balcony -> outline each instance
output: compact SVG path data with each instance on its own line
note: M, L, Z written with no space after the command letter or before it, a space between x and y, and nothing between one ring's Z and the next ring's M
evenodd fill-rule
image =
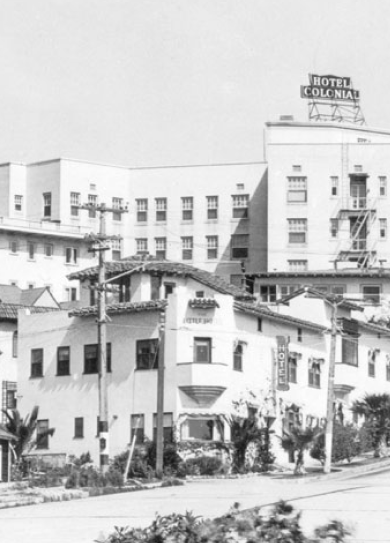
M340 214L346 214L347 216L360 214L361 212L368 211L375 212L376 208L376 200L373 198L369 198L366 196L350 196L352 197L342 198L340 206Z
M224 363L177 363L177 386L191 398L201 407L208 407L212 405L221 394L225 391L228 386L230 377L230 369L228 365Z
M340 389L340 390L347 389L351 390L357 387L359 382L359 367L354 365L343 363L336 363L335 368L335 390Z
M7 231L27 232L30 233L34 232L42 235L46 234L47 235L59 237L80 239L84 238L86 234L90 233L91 229L77 225L63 225L58 222L45 220L39 221L35 221L16 218L0 217L0 230Z

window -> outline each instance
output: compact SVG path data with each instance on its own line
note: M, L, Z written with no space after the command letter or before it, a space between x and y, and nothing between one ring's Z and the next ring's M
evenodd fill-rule
M381 197L385 197L387 194L387 177L385 176L380 176L379 179L379 196Z
M387 362L386 367L386 380L389 381L390 381L390 362Z
M218 217L218 196L208 196L206 197L207 201L207 218L210 219L217 219Z
M331 285L330 288L330 292L335 295L342 296L344 295L345 291L345 286L343 285Z
M320 388L321 384L321 376L320 363L314 360L309 361L308 379L308 383L309 387Z
M49 420L47 419L42 419L37 421L36 438L36 448L39 449L48 449L49 447Z
M258 318L257 321L257 331L263 332L262 331L262 318Z
M88 195L88 204L90 207L88 210L88 216L93 219L96 218L97 212L96 208L98 204L98 199L97 195L89 194Z
M185 220L193 220L193 197L183 197L181 198L182 202L182 219Z
M22 207L23 197L22 195L15 195L14 198L14 205L15 211L22 211Z
M73 217L78 217L79 215L79 206L81 205L80 194L81 193L75 192L71 192L70 195L70 204L71 208L70 209L72 218Z
M112 207L114 210L112 214L112 219L115 221L121 221L122 217L122 212L124 208L123 202L123 198L113 197L112 200Z
M145 436L144 431L144 415L142 414L132 414L131 417L130 423L131 427L130 432L130 440L133 441L134 437L135 435L136 437L136 442L139 443L143 443L144 441Z
M308 267L308 265L307 260L288 260L289 270L291 272L298 272L307 271Z
M244 183L237 183L236 185L236 189L239 190L244 190L245 188L245 187Z
M70 374L70 346L63 346L62 347L58 347L57 352L57 376L65 376Z
M66 258L66 263L69 264L77 264L78 258L78 249L73 247L67 247L66 250L65 254Z
M148 217L148 199L136 199L137 220L137 222L146 222Z
M218 256L218 236L206 236L207 244L207 259L216 259Z
M181 238L182 244L182 259L185 260L192 260L193 256L193 237L183 237Z
M19 244L17 240L10 240L9 245L10 253L13 254L17 254L18 252Z
M379 219L380 237L382 239L386 239L387 237L387 219L383 218L385 219Z
M377 353L378 351L375 349L371 350L371 348L368 353L368 376L371 377L375 377L375 365Z
M90 183L89 188L91 191L96 191L97 186L96 185L95 183Z
M363 171L363 166L361 165L354 165L354 172L357 173L362 173Z
M17 401L16 394L16 390L12 389L7 389L6 392L6 409L16 409L17 407Z
M162 260L166 259L166 251L167 241L165 237L158 237L160 238L155 238L155 253L156 257L158 260Z
M280 296L283 298L292 294L301 287L298 285L280 285L279 289L280 291Z
M242 342L238 341L234 346L233 351L233 370L238 371L243 371L243 352L244 346Z
M364 302L374 304L380 304L381 292L381 288L380 286L368 285L363 285L362 287L361 285L361 290L363 297Z
M249 195L245 194L238 195L232 195L232 214L233 218L245 219L248 218Z
M30 260L35 260L35 244L32 242L27 242L28 258Z
M165 443L173 443L173 413L163 413L163 439ZM153 440L156 441L157 437L157 413L153 413Z
M263 285L261 286L260 287L260 295L261 301L266 302L275 302L277 298L277 289L276 285Z
M74 438L83 438L84 436L84 418L82 417L76 417L74 420Z
M194 338L194 363L211 363L211 338Z
M39 348L40 349L32 349L31 352L31 377L42 377L43 375L43 349Z
M249 234L233 234L231 237L231 259L244 259L248 258Z
M301 245L306 244L307 226L307 219L288 219L288 244L299 244Z
M164 299L167 299L168 296L173 293L176 286L176 284L174 283L164 282Z
M51 193L44 193L43 196L44 213L44 217L51 217L51 210L52 198Z
M300 328L297 328L297 342L302 342L303 338L303 333L302 328L298 327Z
M330 219L330 234L332 238L337 238L338 236L338 219Z
M182 439L209 441L214 440L214 436L215 424L215 420L211 419L202 419L198 418L196 419L187 419L181 428L182 430Z
M158 339L149 339L145 340L140 340L136 341L136 369L141 370L150 370L158 368Z
M293 165L292 167L292 171L295 172L301 172L302 170L302 169L301 165Z
M136 253L139 254L147 254L148 252L148 242L147 238L139 238L135 240L136 242Z
M67 287L65 288L65 292L66 300L69 301L77 301L77 288L73 287Z
M45 243L44 246L44 256L50 258L53 256L53 244L48 243L50 244Z
M97 344L84 345L84 374L91 374L98 373L99 369L99 365L98 346ZM106 343L106 371L111 373L111 343Z
M349 364L349 365L358 366L358 336L353 335L344 333L342 337L342 363Z
M307 203L307 178L299 176L299 177L293 176L295 177L288 177L288 184L287 203Z
M121 258L121 240L119 239L112 239L111 242L112 256L112 260L120 260Z
M331 176L331 196L337 196L338 194L339 178L336 176Z
M298 361L298 357L292 353L290 353L288 360L288 381L291 383L297 383L297 377Z
M166 221L167 219L167 198L156 198L156 221Z
M17 358L18 354L18 331L15 330L13 333L12 340L12 356L13 358Z

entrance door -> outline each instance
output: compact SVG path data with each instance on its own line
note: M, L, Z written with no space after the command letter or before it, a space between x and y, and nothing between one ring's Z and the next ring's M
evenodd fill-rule
M366 184L366 178L352 177L350 181L350 194L352 202L352 209L362 209L366 208L367 189Z

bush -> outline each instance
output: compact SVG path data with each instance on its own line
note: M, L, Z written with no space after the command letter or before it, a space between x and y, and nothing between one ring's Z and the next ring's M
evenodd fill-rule
M186 460L185 465L186 474L191 475L214 475L226 472L226 468L224 466L222 461L219 457L213 456L204 455L199 457L191 458Z
M95 466L87 466L89 467L74 468L68 477L65 484L65 488L90 487L94 487L99 488L109 486L121 487L123 484L123 478L121 473L114 467L110 467L109 471L104 476Z
M358 437L359 433L356 427L350 423L343 425L335 421L333 428L332 451L332 462L339 462L345 460L350 461L361 453L361 448ZM311 449L310 454L313 458L318 460L323 463L325 459L325 436L322 434Z
M226 543L238 540L242 543L273 541L295 543L304 543L335 540L339 543L344 542L349 533L339 521L331 521L328 525L315 529L316 540L308 539L303 533L300 527L300 514L295 512L291 505L281 501L273 507L268 515L261 514L261 510L257 509L241 512L236 504L228 514L214 520L201 520L188 511L185 515L175 514L164 516L157 516L153 523L147 528L115 528L115 532L108 537L103 543L153 543L165 541L180 541L184 543L200 543L210 541L217 543Z

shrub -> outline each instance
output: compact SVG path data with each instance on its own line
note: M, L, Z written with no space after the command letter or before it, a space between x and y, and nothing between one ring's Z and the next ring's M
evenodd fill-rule
M187 459L185 463L185 467L187 475L214 475L225 472L226 470L221 459L215 456L202 455L198 457Z
M236 504L228 514L214 520L201 520L188 511L185 515L179 514L173 514L165 516L158 516L148 528L115 528L115 532L108 537L103 543L153 543L165 541L179 541L183 543L200 543L210 541L217 543L226 543L239 540L241 543L268 542L304 543L324 541L344 542L349 533L339 521L331 521L328 525L315 529L316 540L308 539L303 533L300 526L300 514L295 512L292 506L282 501L272 508L268 515L263 515L261 510L257 509L241 512Z
M359 455L361 451L361 449L358 437L359 432L353 424L349 423L342 425L335 421L333 428L332 451L332 462L339 462L345 460L349 462L355 457ZM313 458L318 460L323 463L325 459L325 436L322 435L311 449L310 454Z

